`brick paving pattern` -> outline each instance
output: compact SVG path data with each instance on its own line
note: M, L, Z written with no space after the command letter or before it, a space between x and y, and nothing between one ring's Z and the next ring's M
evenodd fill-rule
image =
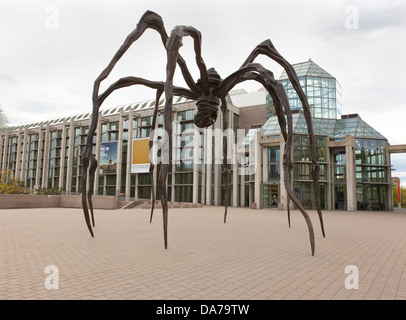
M316 213L310 212L316 235L316 253L312 256L305 222L299 211L292 211L292 227L288 229L286 212L275 210L255 210L229 207L228 222L223 224L223 207L205 207L189 209L169 209L169 249L164 249L161 210L156 210L153 222L149 224L149 209L95 210L96 225L94 239L88 233L81 210L58 208L0 210L0 299L228 299L329 299L406 299L406 211L384 212L362 212L324 211L327 238L322 237ZM350 274L344 273L347 265L356 265L359 271L359 289L346 289L343 282ZM45 280L49 275L44 271L47 265L55 265L59 272L59 289L46 289Z

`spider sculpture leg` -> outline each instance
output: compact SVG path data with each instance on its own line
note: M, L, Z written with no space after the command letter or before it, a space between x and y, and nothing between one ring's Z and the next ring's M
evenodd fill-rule
M159 100L163 92L163 90L157 90L156 94L156 98L151 128L152 128L150 138L149 145L149 149L151 150L153 146L154 142L154 137L157 120L159 104ZM153 214L155 205L156 197L155 193L156 191L154 175L154 169L155 165L152 159L150 159L150 168L151 190L151 206L150 219L150 223L152 222Z
M306 97L301 87L295 71L291 65L280 55L270 40L266 40L256 47L244 63L243 66L253 62L256 57L260 54L266 55L281 65L285 70L302 104L305 118L308 130L312 162L312 177L318 214L323 236L325 238L325 233L320 201L318 177L319 175L319 165L317 161L315 142L310 110ZM292 147L288 144L288 148Z
M281 129L282 134L286 142L286 145L291 145L293 137L293 123L292 116L286 94L281 84L275 80L272 72L264 68L260 64L248 63L245 67L241 67L238 71L231 75L223 81L222 87L219 88L218 93L222 94L239 82L249 80L255 80L264 85L264 86L270 94L275 104L275 109ZM285 148L283 160L285 170L284 175L284 179L285 185L288 195L298 207L304 217L308 227L312 254L314 256L315 246L314 230L309 216L294 194L291 188L290 172L292 171L291 152L291 148ZM288 132L286 132L286 122L287 121L288 127ZM283 111L284 108L286 116L286 120Z
M85 148L81 155L82 161L82 206L87 226L93 237L92 227L90 223L89 211L89 207L92 214L93 223L94 225L93 206L91 199L93 191L91 187L87 193L87 176L90 162L89 178L94 182L94 175L97 165L97 161L92 153L93 136L96 130L100 107L102 102L99 96L99 90L101 82L106 79L113 69L116 64L132 44L141 37L142 34L149 28L156 30L161 36L162 43L166 48L166 43L168 36L165 30L162 18L154 12L147 11L141 18L135 30L129 34L106 68L102 72L94 82L92 98L92 117L87 136L87 140ZM191 90L194 100L199 92L182 57L178 54L177 60L185 80ZM190 98L190 91L186 89L188 95ZM94 183L90 182L90 188Z
M136 85L143 85L150 88L157 90L157 97L161 95L164 89L164 82L156 82L147 80L142 78L134 77L124 77L115 82L100 95L98 97L98 101L100 106L108 96L113 92L118 89L125 87ZM93 187L94 175L95 169L97 166L97 162L92 153L89 158L91 161L91 165L89 171L89 176L90 180L89 185L88 199L90 199L89 206L90 206ZM187 89L175 87L174 92L178 95L186 97L190 99L196 98L192 92ZM89 229L90 233L93 235L88 214L85 214L85 219ZM90 160L82 157L82 163ZM155 107L156 113L158 106L159 102L156 102ZM86 178L85 172L82 172L84 179ZM91 212L93 212L93 206L90 207ZM155 122L156 120L156 114L155 116ZM91 137L91 141L93 140Z
M311 246L311 250L313 257L315 250L315 240L313 227L309 216L295 195L292 190L291 179L292 166L291 157L291 147L287 146L292 145L293 133L293 120L287 96L281 83L273 78L273 74L260 66L258 66L259 73L266 79L266 88L276 102L278 102L274 105L279 107L274 108L278 115L278 119L284 118L285 113L287 124L287 134L282 131L282 134L286 140L283 158L284 168L285 168L284 175L284 181L287 192L288 199L290 199L294 202L301 212L306 222L308 227ZM288 217L290 222L290 212L288 207ZM284 113L282 112L281 104L283 107ZM279 126L283 128L283 124Z

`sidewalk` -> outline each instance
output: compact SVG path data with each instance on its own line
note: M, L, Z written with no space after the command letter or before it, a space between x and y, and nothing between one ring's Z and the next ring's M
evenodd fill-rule
M87 230L81 209L69 209L61 208L0 210L0 299L227 299L406 299L406 210L391 212L362 212L324 211L326 238L322 237L316 212L310 211L316 237L316 253L312 257L306 224L299 211L292 211L292 228L288 228L286 211L273 210L254 210L243 208L229 208L227 225L223 223L223 207L205 207L189 209L169 209L169 249L164 250L161 208L156 210L152 224L149 223L149 209L95 210L96 227L93 239ZM345 268L350 265L357 266L359 273L359 289L345 289L344 280L355 273L345 273ZM45 284L47 277L58 275L58 289L46 289ZM57 267L58 274L54 271L45 273L45 268L52 265Z

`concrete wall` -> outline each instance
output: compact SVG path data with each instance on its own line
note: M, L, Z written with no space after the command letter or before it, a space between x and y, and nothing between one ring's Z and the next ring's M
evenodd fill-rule
M240 111L239 124L239 128L243 129L247 132L251 127L251 125L256 125L261 124L263 125L266 121L266 108L265 104L260 106L248 107L241 108Z
M0 209L25 208L37 208L54 207L77 208L81 208L81 195L67 195L69 196L61 195L45 196L39 195L0 195ZM93 207L96 209L115 209L119 208L119 204L116 197L106 196L93 196Z

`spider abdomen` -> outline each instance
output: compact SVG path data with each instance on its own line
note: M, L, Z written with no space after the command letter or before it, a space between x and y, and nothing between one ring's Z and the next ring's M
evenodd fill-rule
M218 111L219 105L219 99L214 96L205 96L203 95L198 98L196 103L198 110L194 117L194 122L198 128L205 128L211 125L216 122L217 118Z

